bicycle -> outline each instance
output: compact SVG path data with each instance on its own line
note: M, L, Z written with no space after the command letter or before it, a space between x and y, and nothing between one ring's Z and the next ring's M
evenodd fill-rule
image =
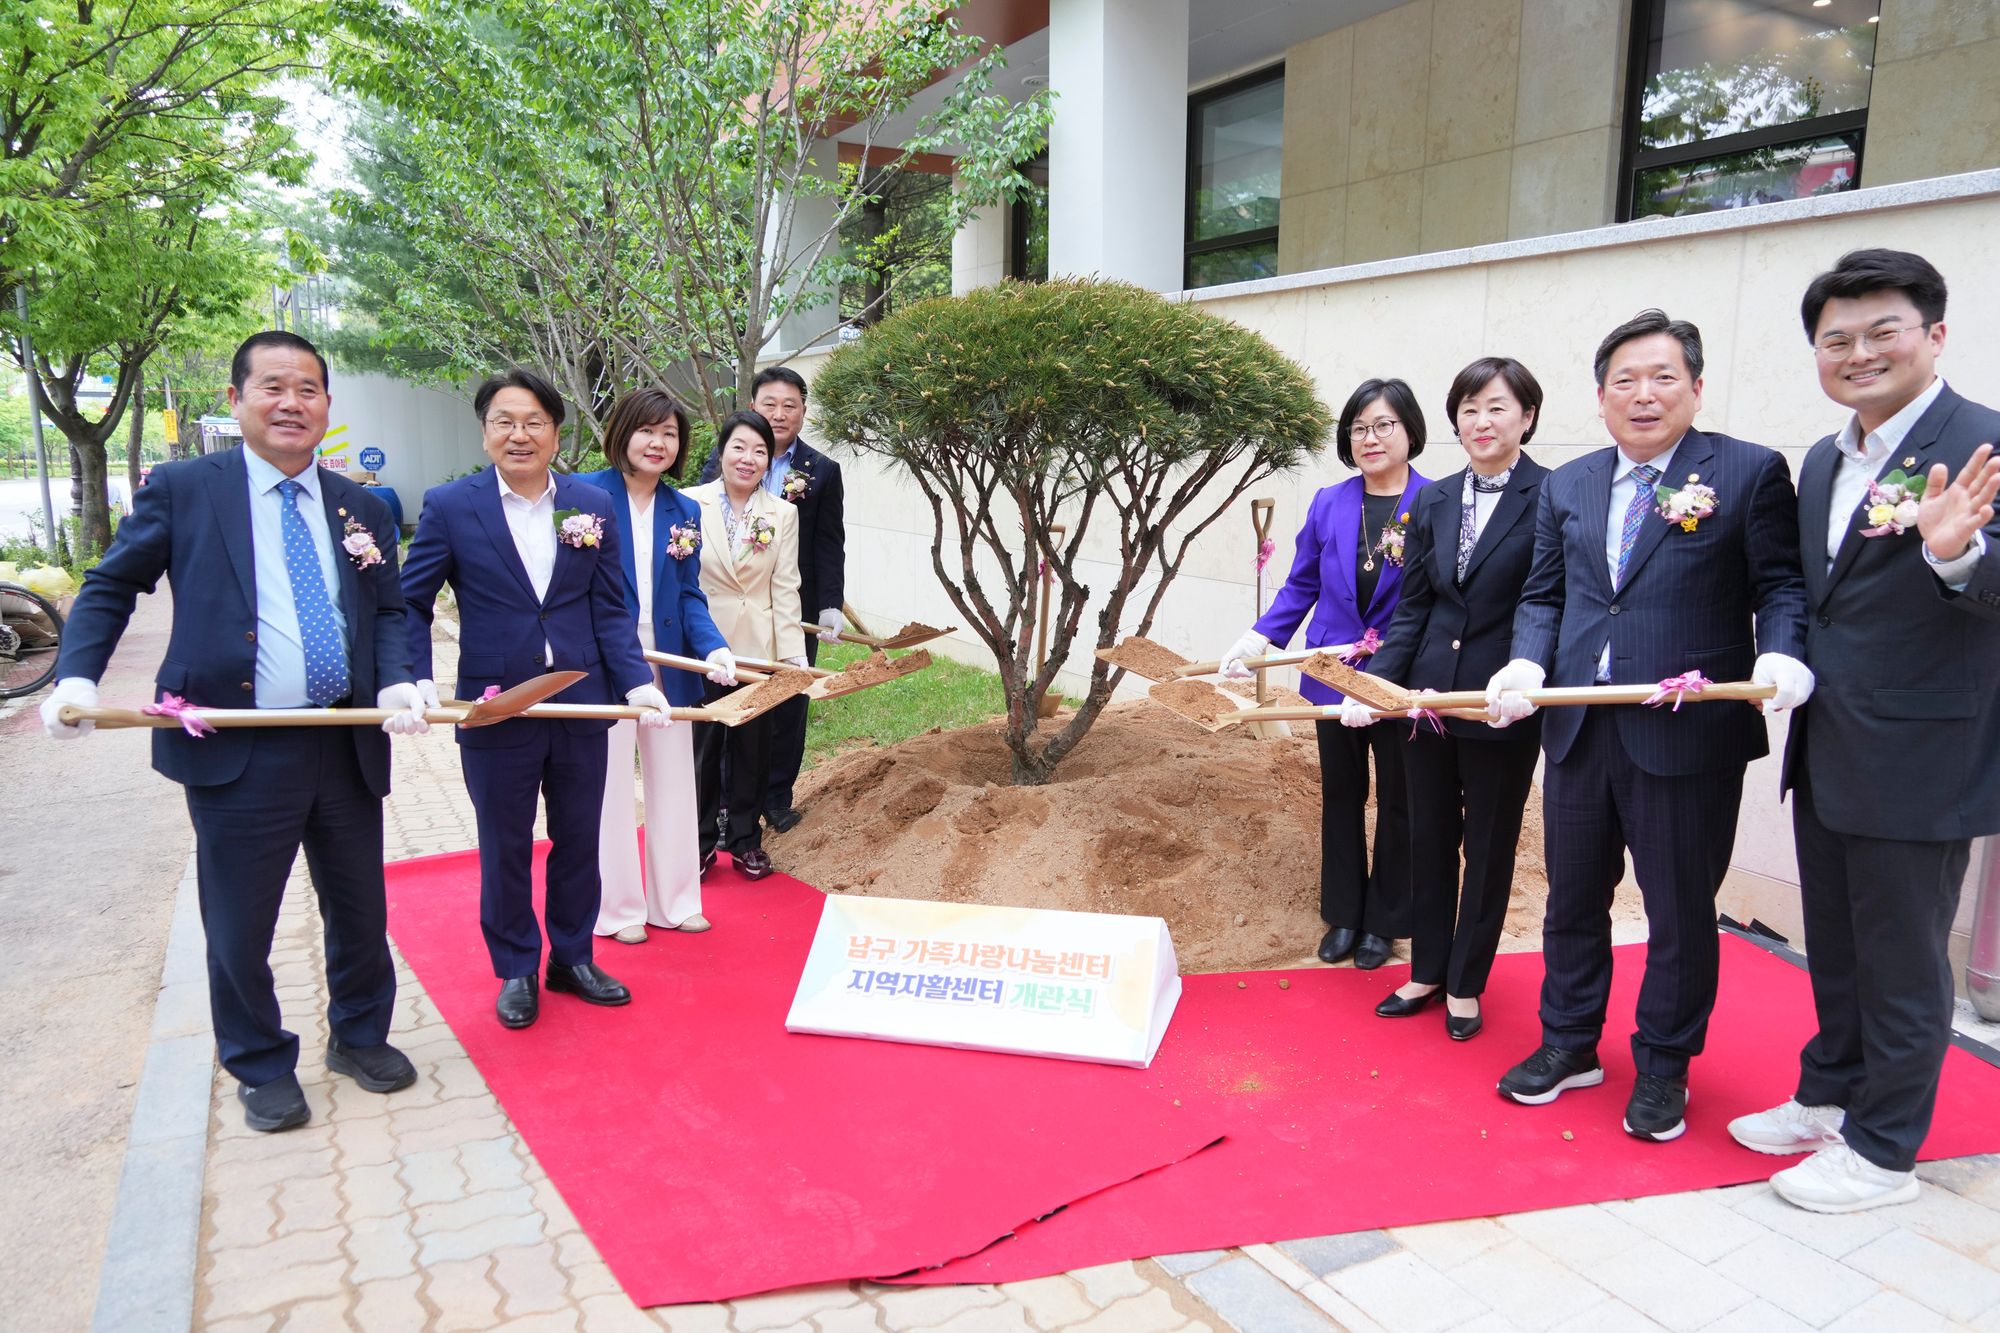
M62 614L51 600L30 589L13 583L0 583L0 700L29 695L44 687L55 675L60 639L64 623Z

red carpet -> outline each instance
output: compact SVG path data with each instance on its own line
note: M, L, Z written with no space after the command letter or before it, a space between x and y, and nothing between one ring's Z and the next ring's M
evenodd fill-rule
M1493 1081L1538 1042L1539 954L1502 956L1486 994L1487 1030L1470 1044L1447 1041L1440 1009L1392 1022L1370 1010L1402 977L1398 968L1191 976L1160 1054L1149 1071L785 1033L782 1024L818 914L819 894L780 875L756 885L712 874L704 908L717 927L696 937L659 932L641 948L601 943L599 959L634 989L633 1005L608 1012L552 996L534 1029L506 1033L491 1016L494 983L476 927L477 858L465 853L389 866L390 931L543 1166L637 1303L709 1300L813 1281L906 1274L914 1282L1015 1280L1118 1259L1687 1190L1764 1178L1784 1162L1738 1149L1723 1132L1728 1118L1784 1099L1812 1022L1805 973L1741 941L1725 937L1721 994L1707 1052L1695 1065L1687 1135L1670 1145L1641 1144L1619 1128L1632 1071L1626 1042L1642 953L1620 949L1603 1085L1533 1109L1500 1100ZM1953 1049L1926 1157L2000 1151L2000 1072Z

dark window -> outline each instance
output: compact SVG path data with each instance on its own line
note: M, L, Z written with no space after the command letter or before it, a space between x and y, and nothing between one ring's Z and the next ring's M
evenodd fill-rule
M1276 275L1282 149L1284 70L1278 66L1203 91L1190 97L1186 237L1184 283L1191 288Z
M1694 214L1854 189L1859 183L1880 0L1637 0L1635 10L1618 215L1621 219Z
M1048 156L1045 150L1021 168L1022 172L1040 188L1034 196L1015 200L1009 206L1006 276L1034 282L1046 281L1048 276L1048 248L1049 214L1047 193L1048 181Z

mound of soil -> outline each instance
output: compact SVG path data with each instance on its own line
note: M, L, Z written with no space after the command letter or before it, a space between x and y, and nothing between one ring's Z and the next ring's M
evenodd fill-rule
M1152 703L1136 701L1109 708L1045 787L1011 787L1009 758L999 722L926 734L894 746L862 748L821 762L801 778L798 795L805 820L769 845L781 868L830 892L1161 916L1169 922L1182 970L1196 972L1294 965L1310 960L1324 929L1318 917L1319 772L1310 724L1295 724L1292 738L1260 739L1239 727L1212 734ZM1503 949L1538 948L1545 890L1539 793L1529 803Z

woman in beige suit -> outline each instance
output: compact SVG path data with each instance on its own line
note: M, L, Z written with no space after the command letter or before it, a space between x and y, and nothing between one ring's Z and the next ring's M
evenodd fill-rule
M802 668L807 666L801 608L796 509L763 487L776 442L766 418L746 409L724 419L717 434L720 473L716 481L688 489L683 495L700 505L702 524L700 579L712 620L736 658L778 659ZM758 880L773 872L769 856L762 850L760 813L768 776L772 719L767 715L734 728L697 722L694 736L699 842L704 873L713 864L719 842L745 877ZM704 697L711 700L732 688L709 684ZM725 753L727 757L728 791L723 790ZM727 828L717 818L726 807Z

